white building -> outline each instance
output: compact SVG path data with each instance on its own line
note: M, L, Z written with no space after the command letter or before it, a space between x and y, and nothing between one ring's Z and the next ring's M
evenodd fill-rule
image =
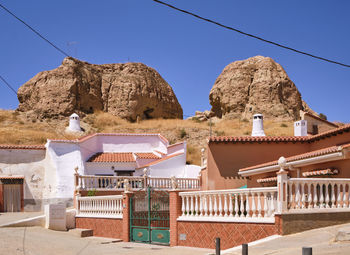
M200 170L200 166L186 165L186 142L169 145L168 140L159 134L109 134L97 133L74 140L48 140L45 146L0 146L0 185L4 185L1 180L7 180L15 177L21 180L23 192L22 198L25 210L40 210L43 205L50 203L64 202L67 206L71 205L74 191L74 169L78 166L78 173L82 175L126 176L131 175L138 176L143 175L145 170L149 177L198 177ZM0 200L0 211L4 210Z

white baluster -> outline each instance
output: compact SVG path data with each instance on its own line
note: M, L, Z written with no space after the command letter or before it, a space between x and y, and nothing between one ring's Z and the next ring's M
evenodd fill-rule
M295 184L296 193L295 198L295 208L298 209L300 208L300 195L299 184L297 181Z
M337 207L340 208L342 207L342 200L343 196L342 198L341 193L340 187L341 185L339 182L337 185L337 199L336 204L337 202ZM343 188L344 190L344 187Z
M336 203L335 190L335 184L333 183L331 183L331 208L336 208L335 201Z
M305 183L301 182L301 195L302 193L301 198L301 208L304 209L305 207Z
M257 217L256 211L255 200L255 195L256 194L252 193L252 216L253 218Z
M239 216L239 207L238 198L239 194L234 194L235 206L235 217L238 218ZM231 213L231 210L230 211ZM233 217L233 214L232 215Z
M269 215L269 210L267 200L267 193L265 192L263 193L264 205L263 210L264 214L263 217L265 218L269 216L268 213Z
M182 216L185 216L185 210L186 212L185 205L185 196L182 196Z
M194 216L195 212L194 205L194 197L192 194L191 199L191 208L190 213L191 211L191 216Z
M271 201L270 212L271 212L269 216L273 217L272 216L274 215L275 211L275 201L274 194L272 191L271 196Z
M227 217L228 215L228 208L227 199L231 200L230 199L230 194L224 194L224 217Z
M289 188L289 204L288 209L292 209L293 207L293 192L292 194L293 183L291 182L288 184Z
M343 185L343 208L346 208L346 188L347 184L345 182Z
M325 186L326 194L326 208L330 208L329 204L330 200L329 193L329 184L328 182Z
M245 212L244 207L244 198L242 192L240 195L241 202L240 205L240 213L241 211L240 217L244 217L244 210Z
M249 195L247 192L246 197L246 217L250 217L250 210L249 199Z
M208 215L213 216L213 210L212 199L212 195L209 195L209 212L210 214Z
M203 196L199 195L199 207L200 205L199 211L199 215L200 217L205 216L203 210L203 204L204 200L203 202Z
M318 200L317 189L317 185L319 184L315 183L313 185L314 189L313 202L313 208L317 208L318 207L317 204Z
M194 212L193 216L199 216L198 200L198 195L195 195L195 214Z
M308 200L307 203L308 201L308 207L306 208L311 209L312 209L312 193L311 188L311 184L310 182L307 186L308 190L307 196Z
M258 192L257 197L258 201L257 202L258 216L258 218L261 218L262 217L261 210L262 212L261 203L261 196L260 192Z
M220 217L224 216L222 214L223 210L222 212L222 196L220 193L218 196L219 198L219 202L218 200L219 205L218 212L218 216ZM227 195L223 194L224 197L227 197L225 196Z
M188 196L186 196L186 215L189 216L190 216L190 197Z
M218 211L217 200L217 196L215 195L213 195L214 199L214 216L218 216Z
M208 203L207 198L208 200L208 195L204 195L204 216L209 216L208 211Z
M320 201L319 199L320 203L320 208L324 208L325 206L324 193L323 195L324 191L324 186L322 182L320 184Z

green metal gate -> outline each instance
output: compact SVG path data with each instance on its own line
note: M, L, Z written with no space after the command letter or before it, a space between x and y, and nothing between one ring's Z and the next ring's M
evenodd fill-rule
M149 187L146 191L139 191L134 193L134 194L130 199L130 240L134 242L141 242L158 244L169 245L170 237L169 226L169 193L165 191L154 190Z

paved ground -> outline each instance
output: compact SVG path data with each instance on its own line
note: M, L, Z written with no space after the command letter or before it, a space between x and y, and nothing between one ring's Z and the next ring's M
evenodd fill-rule
M67 232L54 231L39 227L19 227L15 228L0 228L0 254L23 255L100 255L114 255L131 254L136 255L141 254L145 255L149 254L156 255L179 255L197 255L208 254L211 250L204 249L177 247L171 247L132 243L125 243L121 242L117 243L105 242L105 239L99 238L81 238L74 236Z
M39 216L44 214L44 212L20 212L16 213L0 213L0 226L5 224L8 223L14 222L16 221L25 219L34 217Z
M249 252L249 255L297 255L302 254L302 247L313 247L313 254L320 255L341 255L350 254L350 242L334 242L335 237L339 229L349 228L350 224L341 225L307 231L301 233L285 236L283 236L265 243L258 244L254 246L248 248ZM227 254L237 255L241 255L241 250Z

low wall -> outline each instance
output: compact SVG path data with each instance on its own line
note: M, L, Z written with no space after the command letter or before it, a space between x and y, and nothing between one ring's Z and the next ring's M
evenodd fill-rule
M178 235L178 246L185 246L215 249L215 238L220 237L221 247L223 249L233 248L232 247L264 238L273 235L278 234L278 228L275 224L249 223L210 222L200 222L178 221L178 227L177 231Z
M94 196L99 196L116 195L122 195L124 193L123 190L108 190L104 191L95 191ZM82 191L81 189L80 194L82 197L87 196L88 196L89 191L83 190Z
M342 224L350 222L350 212L335 212L333 213L316 213L300 214L302 213L296 214L284 214L280 216L276 216L276 224L277 222L277 217L281 218L280 219L281 234L286 235L300 232L312 229L320 228L335 225Z
M100 218L94 218L76 217L76 228L88 229L92 229L93 231L93 235L96 236L114 238L118 239L122 239L123 237L123 221L122 219Z

